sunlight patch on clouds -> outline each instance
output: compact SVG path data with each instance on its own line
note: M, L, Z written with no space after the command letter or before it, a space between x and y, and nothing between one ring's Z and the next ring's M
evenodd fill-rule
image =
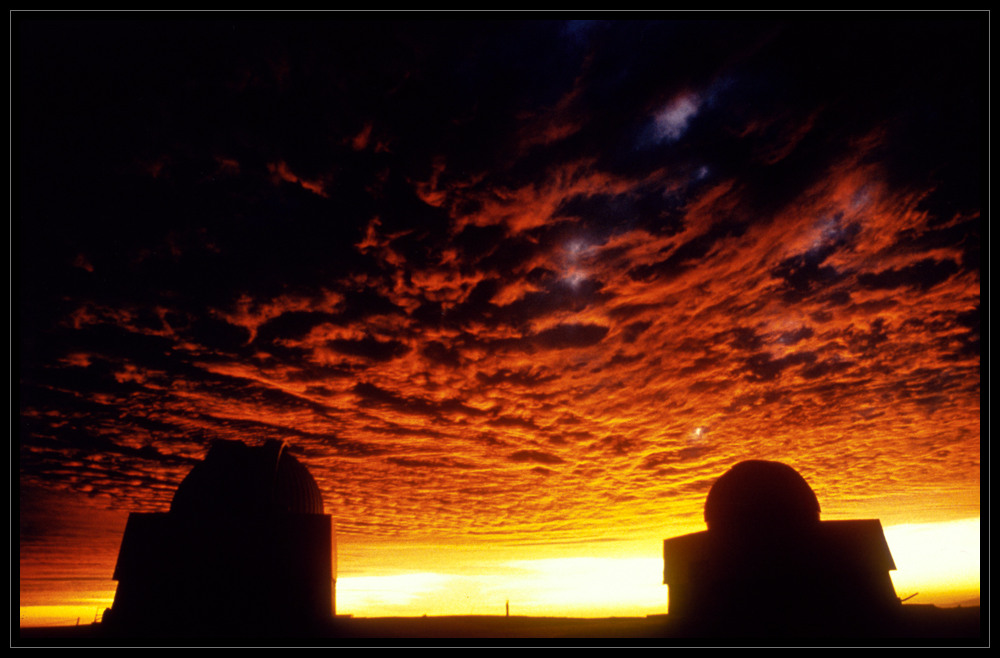
M701 102L699 96L692 94L683 94L673 99L655 116L656 136L661 141L677 141L687 129L690 122L699 112Z

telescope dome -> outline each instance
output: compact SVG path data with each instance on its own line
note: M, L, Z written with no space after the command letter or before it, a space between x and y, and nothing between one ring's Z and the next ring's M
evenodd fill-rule
M816 495L799 473L789 466L778 462L758 460L749 460L737 464L719 478L709 492L705 506L705 518L709 531L734 532L748 531L758 532L763 528L796 530L819 523L820 509Z
M195 465L178 487L171 504L171 512L186 515L257 515L279 513L302 514L324 514L321 492L308 469L286 450L283 442L271 440L260 446L248 446L238 441L214 441L203 461Z

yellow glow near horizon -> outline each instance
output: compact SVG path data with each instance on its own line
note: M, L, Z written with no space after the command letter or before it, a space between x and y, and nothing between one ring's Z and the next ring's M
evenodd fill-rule
M622 616L640 616L667 612L667 588L662 584L663 562L661 557L651 558L558 558L521 562L520 567L533 571L532 578L539 589L535 600L525 604L523 614L534 615L554 614L555 610L564 615L586 617Z
M498 564L496 575L481 575L417 573L393 576L343 578L338 580L338 612L358 616L482 615L504 615L509 600L511 614L533 616L565 616L582 617L637 616L666 612L666 589L662 584L662 560L658 558L550 558L538 560L527 560Z
M496 575L445 574L426 572L377 577L346 577L338 580L338 612L360 616L464 615L473 614L502 615L509 600L511 614L537 616L605 617L610 616L642 616L668 612L668 588L662 584L662 557L614 557L601 556L511 560L481 565ZM945 522L886 526L884 531L898 570L890 572L898 595L903 598L919 592L910 602L943 606L978 605L980 593L980 522L979 518Z
M917 603L931 603L942 606L957 605L978 605L981 585L981 544L980 517L947 522L889 526L884 529L897 569L891 573L897 594L901 599L917 594L910 601Z
M447 588L448 582L454 577L433 573L411 573L399 575L350 577L337 579L337 600L338 610L346 606L352 610L361 610L376 609L380 607L407 607L417 599L429 593Z
M106 599L95 599L91 602L85 602L63 605L32 605L20 606L20 627L36 627L85 625L101 620L104 610L112 605L113 598Z
M23 579L19 608L20 626L25 627L85 625L101 619L105 610L112 606L116 589L116 584L109 576L107 580L68 578L64 580L59 578L44 579L32 582L32 591L26 595L23 589L24 583Z
M463 563L460 573L440 573L428 568L429 554L422 571L387 575L340 576L337 583L337 612L361 617L441 615L504 615L509 600L511 615L586 617L641 616L668 612L668 588L662 584L662 559L659 555L615 557L597 555L584 557L551 557L551 547L544 547L545 558L517 560L508 556L482 560L475 574ZM890 572L899 598L918 594L908 601L943 606L978 605L980 593L980 518L944 522L885 526L885 534L898 571ZM62 593L55 590L31 598L20 607L20 626L62 626L92 623L113 602L114 590L100 584L91 591L74 590ZM445 551L439 548L436 556L438 565ZM464 560L456 559L453 568Z

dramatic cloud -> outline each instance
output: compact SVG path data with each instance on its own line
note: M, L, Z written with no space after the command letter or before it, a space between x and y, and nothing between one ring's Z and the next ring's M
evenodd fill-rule
M828 515L874 515L886 522L975 516L979 511L981 420L981 218L986 46L983 27L975 20L701 21L366 21L336 14L319 20L63 21L40 17L15 23L15 219L19 486L131 511L166 509L176 485L214 439L285 440L315 474L342 539L566 542L639 535L656 539L697 522L706 489L731 463L751 457L789 462L814 485Z

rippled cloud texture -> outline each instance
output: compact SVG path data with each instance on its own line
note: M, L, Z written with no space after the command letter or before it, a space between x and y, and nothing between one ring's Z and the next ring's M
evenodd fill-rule
M364 21L333 13L318 20L32 20L15 23L15 211L20 487L87 495L96 508L164 510L178 482L215 439L284 440L316 476L342 537L526 543L669 536L669 527L699 524L704 495L716 477L741 458L776 459L796 466L817 490L825 515L880 516L884 522L965 518L980 513L980 273L985 34L982 22L949 20L671 21Z

